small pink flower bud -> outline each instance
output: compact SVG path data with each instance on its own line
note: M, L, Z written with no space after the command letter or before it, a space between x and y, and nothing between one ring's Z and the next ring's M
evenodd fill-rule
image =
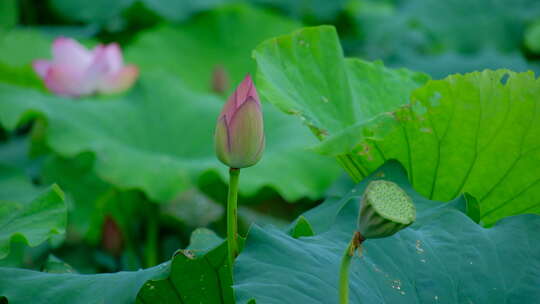
M217 157L222 162L232 168L243 168L251 166L257 163L262 156L264 148L265 142L263 127L263 119L260 101L251 77L248 74L224 106L222 111L218 118L215 134L215 144Z
M109 253L115 256L119 256L121 254L124 244L124 240L122 232L119 226L115 220L111 216L107 215L103 224L102 237L102 245L105 250Z
M212 88L213 92L218 93L216 94L224 95L229 88L229 76L227 71L224 66L220 65L216 65L213 70L212 77Z
M124 91L132 86L138 76L138 68L133 65L124 66L122 54L118 44L114 43L107 45L99 45L90 51L73 39L61 37L55 40L52 47L53 60L34 60L33 67L35 71L44 81L48 89L57 95L75 97L83 96L98 93L116 93Z

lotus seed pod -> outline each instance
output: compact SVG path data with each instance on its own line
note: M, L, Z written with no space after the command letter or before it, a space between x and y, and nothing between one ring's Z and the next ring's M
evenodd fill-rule
M411 198L396 184L390 181L379 180L370 182L363 195L360 213L358 220L358 230L363 237L367 239L372 238L380 238L392 235L413 223L416 217L416 210Z

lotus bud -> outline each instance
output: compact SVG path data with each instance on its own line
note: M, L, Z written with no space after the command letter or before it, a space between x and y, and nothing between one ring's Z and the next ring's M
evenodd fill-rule
M224 106L220 115L219 115L215 132L215 147L217 156L220 161L232 168L243 168L251 166L257 163L262 156L264 148L265 142L263 127L263 118L260 101L251 77L248 74L245 79L240 84Z
M387 237L394 234L413 223L416 217L416 210L412 200L405 191L401 189L398 185L389 181L378 180L370 182L363 195L360 214L358 221L358 231L364 239Z
M56 39L52 46L53 60L34 60L33 67L35 71L44 81L47 88L55 94L63 96L76 97L100 93L116 93L124 91L131 87L137 78L139 73L137 67L133 65L124 65L122 54L119 45L115 43L107 45L99 45L90 51L73 39L61 37Z

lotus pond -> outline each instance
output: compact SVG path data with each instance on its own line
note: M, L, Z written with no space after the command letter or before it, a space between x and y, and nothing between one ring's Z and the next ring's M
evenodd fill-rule
M519 304L538 303L540 296L540 82L540 2L533 0L509 1L475 0L338 0L334 1L226 0L0 0L0 304L245 304L352 303Z

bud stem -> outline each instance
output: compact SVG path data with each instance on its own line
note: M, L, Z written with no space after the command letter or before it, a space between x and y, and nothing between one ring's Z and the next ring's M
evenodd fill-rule
M359 232L355 232L343 256L340 268L339 283L339 304L349 304L349 268L351 260L354 255L356 251L361 245L361 243L365 240Z
M229 185L228 199L227 206L227 236L228 248L231 271L232 271L233 264L234 260L238 254L238 244L237 237L238 239L237 216L237 204L238 188L240 169L236 168L230 168L229 172L230 176Z

